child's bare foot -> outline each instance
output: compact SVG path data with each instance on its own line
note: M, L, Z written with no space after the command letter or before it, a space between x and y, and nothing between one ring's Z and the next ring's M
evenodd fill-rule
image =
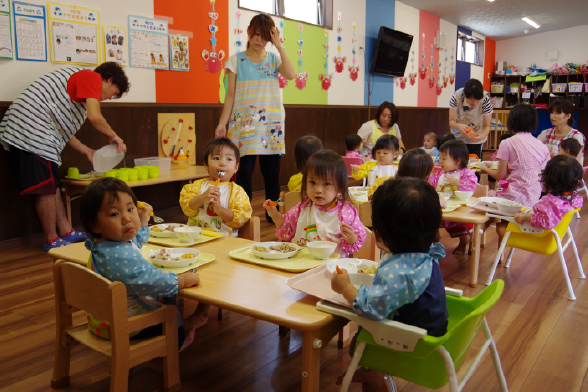
M467 254L470 255L471 253L468 246L470 241L470 235L465 235L467 236L463 236L459 237L460 241L458 246L456 248L452 253L452 254L461 255L465 255L466 253L466 248L467 250Z
M210 305L200 302L197 307L194 313L190 316L184 320L184 326L187 331L191 329L195 330L207 324L208 320L208 313Z
M179 350L179 352L181 352L192 344L194 340L195 330L196 329L187 329L184 327L185 334L185 338L183 343Z

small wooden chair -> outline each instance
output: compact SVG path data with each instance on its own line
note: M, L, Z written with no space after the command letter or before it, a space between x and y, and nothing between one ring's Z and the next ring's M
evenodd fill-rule
M359 165L357 166L364 164L364 162L362 158L348 157L342 157L342 158L346 165L348 177L348 179L353 179L351 167L351 165Z
M353 203L355 207L358 212L358 215L360 219L364 226L372 228L372 203L368 201L369 202L353 202Z
M111 391L128 391L129 368L157 357L163 357L164 377L164 391L180 391L180 386L177 327L177 311L175 306L165 305L160 308L131 318L127 318L127 295L126 286L120 282L111 282L83 266L57 259L53 267L56 311L56 349L53 375L50 387L57 388L70 384L69 372L71 348L73 344L81 343L100 353L110 357ZM110 322L110 341L91 334L86 323L76 326L72 325L72 314L79 310L84 310L103 320ZM163 324L163 335L148 339L130 340L129 333L157 324Z
M366 231L367 235L366 239L361 249L352 256L356 258L366 259L378 262L380 261L380 251L377 245L376 246L376 241L374 233L370 229L366 227Z
M284 199L285 203L284 202L284 206L279 206L279 212L283 214L284 214L301 201L300 197L300 191L292 191L290 192L281 192L280 194L280 198Z

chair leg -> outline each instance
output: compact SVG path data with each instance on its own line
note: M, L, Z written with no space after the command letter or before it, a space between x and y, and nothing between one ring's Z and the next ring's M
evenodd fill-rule
M483 332L487 340L490 340L490 345L489 347L498 380L499 380L500 388L502 392L507 392L508 390L505 377L501 365L501 363L497 349L486 320L484 317L483 326Z
M569 277L569 273L566 264L565 258L563 252L562 245L558 234L552 229L552 232L555 238L557 245L558 249L558 253L564 276L568 290L570 300L576 300L576 296L575 296L571 282Z
M350 323L348 323L339 331L338 336L337 346L340 350L341 349L348 345L350 340Z
M358 344L355 352L351 362L349 365L346 373L343 380L340 391L343 392L347 392L354 374L358 366L360 360L363 354L366 344L366 343L362 341L358 343Z
M512 261L512 258L514 254L515 248L511 248L509 252L505 266L505 268L509 268Z
M581 261L581 260L579 256L576 244L570 228L568 226L567 232L570 238L570 239L578 267L579 273L581 279L585 279L586 278Z
M69 375L70 367L71 347L69 343L66 347L61 345L61 341L58 340L56 343L56 348L54 361L54 365L53 376L51 380L51 388L56 389L66 386L70 384L70 377Z
M576 212L576 218L579 219L581 218L580 214L578 213L580 212Z
M488 279L486 283L486 285L490 285L492 282L494 275L502 254L506 245L508 239L510 235L510 231L507 231L501 243L495 260L492 266L490 274Z
M221 321L229 317L230 315L229 311L221 308L218 308L218 310L217 317L219 321Z
M448 351L443 346L439 346L436 350L441 356L443 358L447 375L448 377L448 381L449 387L451 392L460 392L457 376L455 371L455 367L452 359Z

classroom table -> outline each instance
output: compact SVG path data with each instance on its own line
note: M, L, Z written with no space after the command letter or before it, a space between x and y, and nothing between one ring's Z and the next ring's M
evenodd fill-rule
M250 246L254 242L239 238L225 237L193 246L201 252L215 254L216 260L199 268L198 273L202 282L200 286L181 290L179 296L199 301L302 332L303 336L302 353L302 391L319 391L320 361L320 347L325 345L347 324L348 320L316 310L317 298L292 289L287 285L286 280L296 274L239 261L228 257L229 250ZM54 260L61 259L86 265L90 253L82 242L50 250L49 254Z
M131 188L136 187L161 184L166 183L180 181L186 181L208 177L208 173L204 166L189 166L185 169L177 169L177 167L173 167L168 171L160 171L159 178L149 178L145 180L127 181L127 183ZM80 180L62 179L61 184L65 199L67 216L70 223L72 222L71 209L71 200L77 195L81 194L84 190L93 180Z

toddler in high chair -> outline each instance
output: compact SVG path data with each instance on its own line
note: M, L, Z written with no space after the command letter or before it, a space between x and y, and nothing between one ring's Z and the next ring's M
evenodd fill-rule
M322 150L316 152L309 158L303 171L303 179L301 191L301 202L296 205L283 215L279 213L275 206L270 206L271 200L266 200L263 205L276 226L276 235L281 241L292 242L304 247L307 242L324 240L337 243L336 252L345 257L360 250L367 237L365 229L354 206L348 202L347 173L346 165L340 155L330 150Z
M423 144L421 148L429 154L433 160L435 164L438 164L440 159L439 152L437 144L437 136L434 132L430 132L425 134Z
M473 170L467 168L469 157L469 153L466 145L463 141L457 140L449 140L440 147L440 161L442 170L432 175L429 179L429 183L434 186L437 192L453 191L474 191L477 183L477 178ZM448 232L452 238L459 237L460 241L458 247L451 253L461 255L466 254L466 247L470 240L470 235L473 231L473 225L468 223L461 223L444 221L443 226Z
M351 165L352 173L353 178L357 180L367 177L367 185L370 186L374 184L377 179L393 177L397 171L397 167L393 164L399 153L399 142L398 137L386 134L378 138L372 150L372 156L375 161L367 162L361 165Z
M93 271L110 280L125 283L127 291L127 316L131 317L161 307L157 297L170 297L178 293L180 289L199 285L200 279L196 273L188 272L178 275L172 272L165 272L155 267L141 255L142 245L148 241L149 235L148 223L151 206L144 202L144 209L137 209L137 198L126 183L115 178L107 177L92 182L83 192L80 200L81 221L90 238L86 240L85 247L91 251L87 266ZM191 316L183 322L178 312L178 347L182 349L188 346L194 340L194 332L201 320L200 314ZM88 328L94 334L102 338L110 339L109 323L88 314ZM163 334L160 324L132 334L130 338L145 338Z
M288 183L288 191L300 191L302 184L302 172L309 157L315 152L323 149L322 142L316 136L308 135L300 138L295 144L294 153L296 167L299 172L291 177Z
M345 156L343 157L358 158L364 159L363 158L360 153L362 149L363 145L363 140L359 135L355 134L351 134L346 136L346 148L347 150Z
M406 177L398 177L387 181L374 192L372 216L373 231L378 245L386 254L380 262L371 286L361 285L358 289L352 285L346 270L342 269L341 274L335 271L331 278L331 286L334 291L344 296L358 315L375 320L393 320L425 329L430 336L442 336L447 332L448 318L444 283L438 260L445 257L444 245L434 242L441 220L441 209L438 196L434 188L424 180ZM381 391L396 390L393 386L392 376L385 379L383 374L375 371L357 372L353 380L369 383L374 390ZM350 347L356 346L352 340Z
M186 185L182 188L180 196L180 205L185 215L189 217L188 225L211 229L228 236L237 236L239 228L243 226L251 217L252 209L248 196L242 187L230 181L238 169L240 156L238 147L229 139L225 137L209 140L204 149L204 166L209 173L209 177L195 181L191 184Z
M519 223L529 222L532 227L547 230L551 229L561 222L563 215L575 209L583 207L583 197L576 192L581 183L583 175L582 165L575 159L577 154L572 157L565 155L558 155L549 160L541 175L541 183L547 194L540 199L533 207L525 212L515 214L514 218Z

